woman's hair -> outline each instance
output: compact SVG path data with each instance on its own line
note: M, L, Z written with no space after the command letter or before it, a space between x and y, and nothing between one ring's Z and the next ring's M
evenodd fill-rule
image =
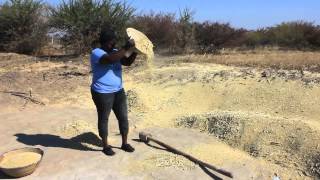
M99 41L101 45L102 45L112 40L116 39L116 34L112 29L106 28L104 29L102 29L101 33L100 31L100 36Z

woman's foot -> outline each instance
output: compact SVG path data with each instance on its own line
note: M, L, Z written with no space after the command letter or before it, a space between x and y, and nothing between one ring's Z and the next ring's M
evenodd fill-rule
M113 156L115 153L110 146L105 147L103 149L103 153L108 156Z
M127 152L133 152L136 150L129 144L122 144L121 149Z

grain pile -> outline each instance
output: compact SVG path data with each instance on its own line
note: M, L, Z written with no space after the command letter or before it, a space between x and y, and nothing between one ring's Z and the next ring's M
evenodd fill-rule
M22 152L24 153L14 154L10 154L10 153L4 157L2 162L0 163L0 167L3 168L16 168L23 167L36 163L41 160L41 155L37 153L31 152Z
M146 56L148 68L152 68L152 63L154 56L153 47L154 47L152 42L150 41L146 35L139 31L133 28L127 28L127 33L130 38L134 39L135 42L135 46L138 51Z
M57 128L57 133L61 135L65 138L69 139L74 142L81 146L81 148L83 148L87 149L87 148L91 149L100 150L99 149L101 145L101 141L98 134L98 130L96 126L96 124L88 122L84 120L73 120ZM114 142L112 138L110 138L110 142Z
M69 122L62 126L58 128L58 131L64 135L64 136L69 137L71 138L82 134L87 132L91 132L98 135L96 126L86 121L82 120L75 120L70 122Z
M320 137L317 129L308 125L308 124L301 122L297 119L290 119L278 117L257 113L252 113L225 111L216 111L202 114L195 114L188 116L183 116L176 119L176 126L181 127L197 129L202 132L207 133L216 137L230 145L246 152L253 157L263 158L276 164L286 167L295 168L303 174L307 174L311 176L319 177L319 146L317 142L319 141Z
M195 168L195 164L189 160L182 156L181 156L174 154L162 153L157 154L153 155L147 159L148 162L155 165L157 167L161 167L163 168L170 167L181 170L190 170Z
M220 139L227 141L231 145L235 146L238 145L241 138L243 126L243 121L246 117L241 114L236 112L220 111L210 112L205 114L185 116L176 119L175 125L179 127L183 127L199 129L202 132L206 132L215 136Z

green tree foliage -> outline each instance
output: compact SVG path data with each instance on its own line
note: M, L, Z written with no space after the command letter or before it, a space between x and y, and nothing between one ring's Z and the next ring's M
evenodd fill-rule
M249 47L254 48L258 46L265 46L271 44L270 33L265 29L259 29L255 31L251 31L246 34L246 36L245 45Z
M302 48L320 45L320 44L316 44L319 39L319 33L318 35L319 29L311 23L307 22L299 21L295 21L297 22L291 22L283 23L274 27L269 28L270 37L269 38L273 44L280 46L286 47L297 48L301 49Z
M246 45L253 47L258 46L267 46L265 45L283 47L293 49L320 49L320 27L313 24L313 23L301 21L295 21L293 22L287 22L271 27L260 29L256 31L250 31L247 35Z
M35 52L41 48L45 41L47 28L46 24L45 7L41 1L37 0L10 0L5 2L2 6L0 10L0 51L13 52L21 53L30 54Z
M66 35L63 40L64 40L65 44L71 46L75 49L77 53L84 53L91 49L92 46L96 44L101 29L106 27L114 29L117 33L121 41L125 36L125 29L128 23L134 12L134 8L124 2L117 2L113 0L69 0L67 1L63 1L57 8L53 8L52 11L50 25L55 28L66 33Z

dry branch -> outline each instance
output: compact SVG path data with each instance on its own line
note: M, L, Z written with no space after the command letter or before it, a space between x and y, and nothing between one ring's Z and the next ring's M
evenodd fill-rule
M19 94L11 93L11 95L23 98L24 99L33 103L41 105L45 105L46 104L42 102L35 99L34 98Z
M18 97L25 99L28 102L29 101L35 104L42 105L44 106L46 104L42 102L41 101L37 100L36 99L32 97L31 91L28 93L21 92L11 91L2 91L3 93L7 93L12 95ZM28 95L30 96L27 96Z

